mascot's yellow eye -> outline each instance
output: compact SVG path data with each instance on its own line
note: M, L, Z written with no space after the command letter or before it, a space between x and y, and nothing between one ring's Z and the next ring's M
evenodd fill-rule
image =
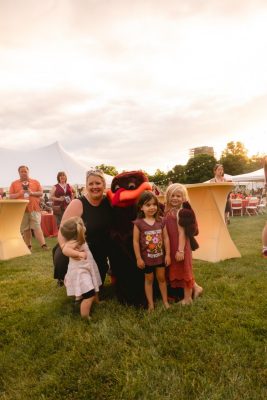
M128 189L130 190L134 190L136 187L135 183L131 182L128 184Z

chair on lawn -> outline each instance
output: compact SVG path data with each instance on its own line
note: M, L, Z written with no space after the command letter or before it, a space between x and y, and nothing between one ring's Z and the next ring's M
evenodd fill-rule
M266 197L264 197L260 199L258 206L258 213L260 214L264 214L266 211Z
M246 207L246 214L250 216L254 215L258 215L258 209L259 199L256 197L252 197L248 199L248 203Z
M232 218L234 215L238 215L243 216L243 212L242 201L241 199L231 199L231 210Z

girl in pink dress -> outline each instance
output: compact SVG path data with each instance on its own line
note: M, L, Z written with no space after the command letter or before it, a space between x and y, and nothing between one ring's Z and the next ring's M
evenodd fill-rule
M198 297L203 291L202 287L196 284L193 273L192 262L192 250L196 249L198 245L194 237L198 232L197 224L195 215L188 201L188 195L185 186L176 183L171 185L167 188L166 197L165 222L170 241L170 249L171 263L167 270L167 279L169 284L169 288L175 293L176 289L180 288L184 288L184 298L179 302L183 305L187 305L192 303L192 298Z
M68 270L64 282L68 296L74 296L81 301L80 306L80 313L82 318L90 319L90 313L93 302L98 300L97 296L99 291L99 287L102 283L98 268L85 240L85 227L83 221L80 217L71 217L63 223L60 230L65 242L62 246L62 251L69 259Z

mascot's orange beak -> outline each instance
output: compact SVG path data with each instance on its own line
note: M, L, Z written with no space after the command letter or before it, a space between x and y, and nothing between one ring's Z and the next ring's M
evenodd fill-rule
M152 187L150 183L148 182L143 182L139 187L133 190L129 190L125 189L120 192L118 196L109 189L107 192L107 196L112 204L113 205L118 205L121 203L127 202L131 201L131 203L135 202L141 194L141 193L145 191L145 190L152 191Z

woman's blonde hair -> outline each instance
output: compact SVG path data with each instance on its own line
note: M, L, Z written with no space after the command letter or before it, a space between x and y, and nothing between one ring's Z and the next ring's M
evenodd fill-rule
M64 224L60 227L60 231L62 235L67 241L71 240L75 240L77 241L79 245L81 245L85 243L85 233L86 229L83 220L79 217L71 217L63 223Z
M176 192L180 192L181 193L183 198L183 202L188 201L188 193L186 187L183 185L178 183L174 183L174 184L169 185L166 191L165 198L166 196L166 211L168 211L171 207L170 202L171 204L171 199L172 195Z
M98 177L103 181L104 187L104 188L106 187L106 183L104 174L102 170L98 169L92 169L86 172L86 184L87 186L87 182L90 176L93 176Z

